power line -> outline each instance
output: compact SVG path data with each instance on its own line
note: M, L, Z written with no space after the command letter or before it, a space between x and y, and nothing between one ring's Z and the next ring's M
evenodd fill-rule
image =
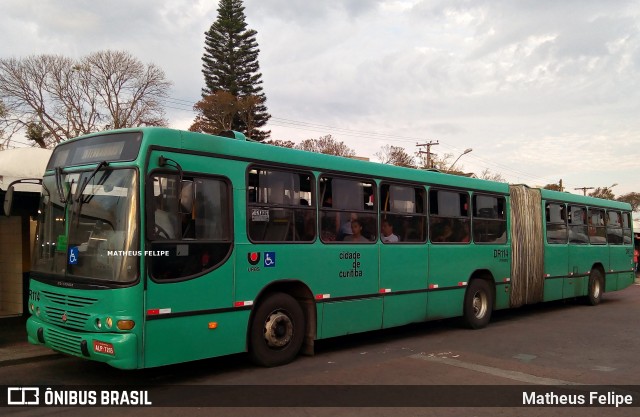
M267 124L274 126L314 132L323 131L330 131L333 133L356 138L367 138L381 140L388 142L399 143L413 143L424 140L424 137L419 137L398 135L369 131L344 128L312 122L302 121L272 116ZM478 161L482 168L502 171L518 177L538 182L552 183L552 180L519 170L498 162L485 160L476 154L468 156L470 159ZM165 107L177 110L194 112L193 107L182 103L187 103L191 104L197 102L197 100L192 101L174 97L167 97L166 100L175 105ZM460 149L442 144L444 148L452 150L455 154Z

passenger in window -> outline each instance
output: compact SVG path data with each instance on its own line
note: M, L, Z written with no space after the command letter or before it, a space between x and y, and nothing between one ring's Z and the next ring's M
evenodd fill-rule
M382 242L387 243L395 243L399 242L399 240L398 236L393 233L393 227L388 220L383 220L382 223L381 228L382 234L381 238Z
M337 233L338 237L338 240L345 240L346 236L352 235L352 222L358 220L358 216L357 213L351 213L349 219L340 225L340 215L343 213L338 213L336 220L338 227Z
M470 229L469 224L468 222L458 223L459 230L460 228L458 235L457 242L468 243L470 242Z
M355 220L351 221L351 226L352 234L345 237L344 240L346 242L370 242L366 237L362 236L362 226L359 220Z
M447 221L439 225L440 226L436 228L434 228L434 232L435 238L433 241L438 242L451 242L453 237L453 229L450 222Z

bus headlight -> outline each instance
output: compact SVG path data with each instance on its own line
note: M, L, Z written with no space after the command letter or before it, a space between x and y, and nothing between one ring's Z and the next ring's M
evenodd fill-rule
M111 317L107 317L105 323L107 328L110 329L111 329L113 325L113 321Z

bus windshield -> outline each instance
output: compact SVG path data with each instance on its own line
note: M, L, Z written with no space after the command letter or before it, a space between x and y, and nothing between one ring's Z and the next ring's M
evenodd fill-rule
M62 188L56 183L56 175L46 176L44 180L39 212L38 232L36 236L33 272L38 272L82 279L109 281L121 283L134 281L138 275L138 241L137 196L138 192L137 173L134 169L111 169L107 167L94 173L93 170L63 174L58 180L62 183Z

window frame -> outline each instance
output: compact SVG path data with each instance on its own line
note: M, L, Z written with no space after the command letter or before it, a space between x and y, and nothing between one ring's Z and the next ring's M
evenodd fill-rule
M606 209L599 207L588 207L587 213L588 227L589 244L597 246L602 246L608 244L607 236L606 217ZM602 224L592 225L590 222L592 218L592 212L600 212L602 215ZM594 241L596 237L600 237L604 238L602 242ZM600 231L604 231L603 236L601 236L597 233ZM593 229L594 233L591 233Z
M471 219L470 234L470 241L475 244L484 245L504 245L509 241L508 234L508 227L507 217L508 213L507 208L507 200L505 195L480 192L472 192L470 202L471 206L470 215ZM475 229L477 221L485 222L502 223L505 237L504 241L497 241L497 239L493 241L477 241L475 238ZM492 218L480 217L475 215L476 209L476 198L477 196L494 198L499 201L502 200L503 214L502 218Z
M245 225L247 240L253 244L313 244L318 238L318 221L316 177L312 171L307 171L300 169L289 169L283 166L266 164L250 164L247 168L245 182L246 186L245 199ZM257 208L266 208L270 209L274 208L294 211L295 210L304 210L313 213L314 217L313 226L314 237L309 240L256 240L252 238L250 227L251 218L250 214L250 210ZM289 204L282 204L250 202L250 175L252 170L258 170L258 178L260 171L274 171L294 175L309 175L311 199L309 206ZM295 232L295 222L292 226Z
M472 209L471 204L472 198L472 194L471 190L463 189L454 189L443 187L433 186L428 189L428 193L427 197L429 225L428 229L429 233L429 243L437 245L470 245L472 242ZM467 196L467 206L466 208L467 216L445 216L437 214L436 215L432 214L433 207L431 197L431 192L438 192L441 191ZM461 241L436 241L432 240L434 229L431 221L436 218L439 219L451 219L460 222L464 225L465 218L469 228L469 239L467 242ZM452 235L456 231L452 230Z
M623 245L624 241L623 222L623 214L622 210L610 209L612 210L606 210L605 215L606 237L606 241L608 245L612 245L616 246ZM619 220L618 227L610 226L610 213L617 213ZM620 235L619 240L615 241L614 239L610 239L610 231L619 229Z
M569 218L568 207L567 203L558 201L545 201L545 240L547 244L554 245L565 245L569 243ZM547 219L547 215L548 205L556 205L562 207L562 211L564 215L564 222L551 222ZM565 237L564 241L549 241L549 225L564 225Z
M155 258L150 256L145 258L145 275L154 282L160 284L182 282L198 278L206 275L219 268L227 262L233 253L235 245L234 216L234 202L233 185L230 179L223 175L189 171L182 171L182 179L190 179L194 181L198 179L216 180L225 184L227 197L227 222L229 226L229 237L228 241L224 241L209 239L186 239L181 237L180 239L158 239L152 240L149 231L151 226L151 222L155 217L155 206L153 184L153 177L162 175L175 176L178 181L181 175L175 170L164 168L156 168L147 173L145 188L145 217L146 215L144 230L145 236L144 241L146 250L158 250L153 248L153 244L195 244L199 245L212 244L228 244L229 246L226 255L217 262L208 268L196 273L175 278L159 278L153 275L152 263Z
M428 242L429 238L429 220L428 197L428 190L422 185L417 184L403 183L398 181L394 182L391 180L382 180L379 185L379 189L378 193L379 197L378 240L384 244L424 244ZM424 224L422 232L424 237L422 240L400 240L397 242L389 243L382 241L382 223L386 218L388 216L392 216L416 218L422 218ZM390 193L391 187L394 186L414 189L414 191L419 190L423 191L422 205L423 209L423 213L414 212L414 213L399 212L390 210L391 206L389 204L389 210L384 210L383 189L384 186L388 187L387 193ZM398 232L394 230L394 234L399 237L396 233Z
M583 223L573 225L570 220L573 220L573 213L571 209L572 207L580 208L588 219L588 210L587 206L580 204L567 204L567 214L568 236L568 243L575 245L589 245L590 243L588 227L588 220L585 218ZM571 237L572 233L575 228L582 228L585 232L586 241L582 241L572 240Z
M349 245L354 244L374 244L378 242L380 233L379 226L379 213L376 202L379 200L378 184L374 178L356 175L347 175L339 173L327 172L323 172L318 175L317 196L318 216L317 220L318 224L318 235L322 243L331 245L336 244L345 244ZM373 204L371 210L358 210L338 208L330 207L324 207L325 195L320 195L322 188L322 180L326 178L364 183L367 183L371 185ZM354 242L341 240L337 240L339 230L336 233L336 240L323 239L323 213L331 213L357 213L375 217L373 223L375 230L373 231L376 237L366 242ZM332 181L332 192L331 197L333 202L334 193Z

